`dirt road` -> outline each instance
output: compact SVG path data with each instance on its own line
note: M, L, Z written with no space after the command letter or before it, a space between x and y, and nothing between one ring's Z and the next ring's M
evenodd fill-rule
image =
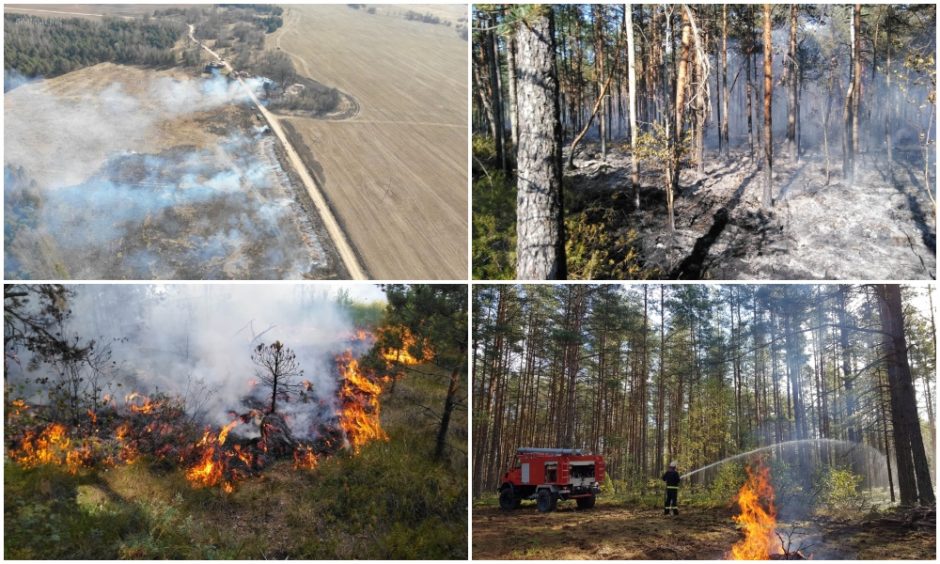
M267 110L260 102L252 90L240 77L236 79L269 125L283 147L291 165L297 173L311 198L344 265L351 279L358 280L363 280L368 278L361 266L357 256L331 210L319 187L312 177L301 159L283 131L276 117ZM195 27L189 23L189 38L218 60L223 59L207 46L194 37ZM222 63L231 74L234 70L226 60Z
M740 537L730 523L730 513L723 516L697 509L683 510L679 517L665 517L658 511L597 505L593 510L581 511L571 502L559 505L559 511L547 514L539 513L532 504L525 504L518 511L503 512L495 508L473 509L473 557L482 559L720 559Z

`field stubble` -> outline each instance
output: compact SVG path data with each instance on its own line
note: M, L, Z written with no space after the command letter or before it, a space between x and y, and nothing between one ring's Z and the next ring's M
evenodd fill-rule
M374 15L342 5L296 6L287 7L284 27L268 38L268 49L286 51L294 60L298 72L345 92L358 100L359 112L348 120L326 120L298 117L280 117L281 121L291 124L323 171L317 177L341 224L373 277L389 279L431 278L456 279L467 277L467 43L458 37L453 27L409 21L402 17L403 6L379 7ZM464 7L439 6L455 22Z

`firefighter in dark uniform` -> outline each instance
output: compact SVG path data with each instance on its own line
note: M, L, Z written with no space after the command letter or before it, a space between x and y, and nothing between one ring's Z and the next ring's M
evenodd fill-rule
M666 485L666 490L664 511L664 515L668 515L671 507L673 515L678 515L677 502L677 498L680 481L680 476L676 469L677 464L674 460L669 466L668 470L664 474L662 478Z

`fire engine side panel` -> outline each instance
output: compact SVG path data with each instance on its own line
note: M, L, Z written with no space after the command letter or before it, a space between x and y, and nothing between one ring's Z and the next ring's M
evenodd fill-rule
M521 464L521 484L530 484L530 463L526 462Z

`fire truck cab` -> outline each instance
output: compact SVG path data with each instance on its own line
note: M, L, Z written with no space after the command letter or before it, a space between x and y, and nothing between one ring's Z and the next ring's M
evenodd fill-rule
M510 469L503 475L499 489L499 501L501 509L508 510L519 508L522 500L536 500L538 511L549 512L556 508L558 500L576 499L578 509L588 509L593 507L605 474L605 464L602 456L583 453L577 449L541 448L519 448Z

